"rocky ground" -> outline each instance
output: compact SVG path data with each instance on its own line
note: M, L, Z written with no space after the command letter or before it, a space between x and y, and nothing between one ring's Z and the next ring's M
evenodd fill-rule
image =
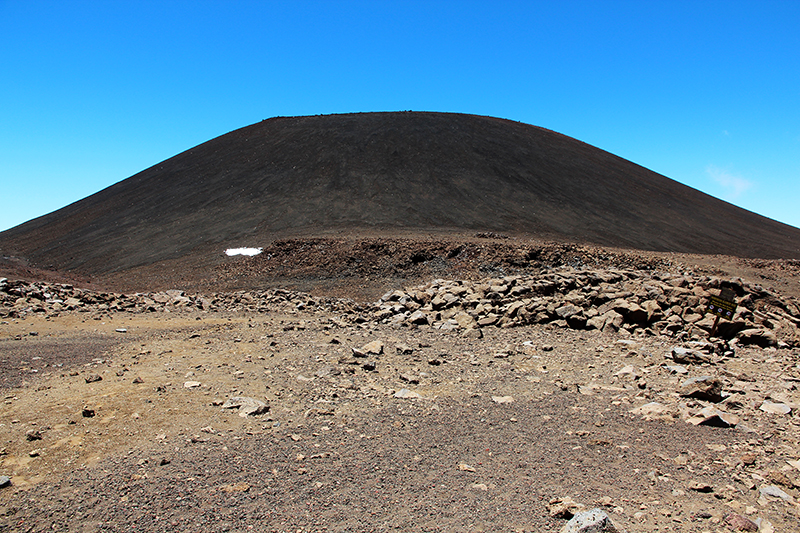
M189 294L179 290L142 294L105 293L58 283L0 281L0 385L4 397L0 419L0 474L9 478L0 492L0 531L559 531L573 514L600 507L620 531L800 531L800 391L799 307L795 264L742 265L746 277L721 275L704 266L690 271L660 259L646 264L545 267L512 275L468 276L410 286L389 285L377 302L366 303L278 289ZM708 299L726 286L735 292L739 310L708 339L714 318L705 312Z

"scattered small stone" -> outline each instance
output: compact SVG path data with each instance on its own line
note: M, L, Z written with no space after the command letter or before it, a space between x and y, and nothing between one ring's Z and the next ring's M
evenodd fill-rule
M684 375L688 373L688 369L686 367L679 365L669 365L665 364L664 367L666 369L671 373L673 374Z
M413 399L421 398L421 395L418 393L405 388L404 388L394 394L394 398Z
M243 482L238 483L221 485L218 489L219 491L227 493L235 493L239 492L241 493L250 491L250 484Z
M145 382L139 377L135 377L132 381L132 383L136 384L140 384Z
M476 470L474 466L464 463L459 463L458 465L458 469L462 471L475 472L476 472Z
M41 432L39 430L31 429L26 432L26 440L28 441L32 441L41 440L42 438Z
M11 484L11 480L9 476L1 475L0 476L0 488L4 488L10 486Z
M316 372L314 376L322 378L333 376L340 375L341 373L338 368L332 365L328 365L321 368Z
M783 472L778 470L770 470L764 477L766 481L791 489L795 487L795 483Z
M88 375L84 378L86 383L90 383L102 381L102 377L98 374L92 374Z
M760 519L759 526L759 533L775 533L775 529L771 522L766 519Z
M501 404L506 404L513 403L515 399L511 396L492 396L492 400L496 403Z
M713 487L709 484L704 482L695 480L690 482L687 489L694 491L704 493L710 493L714 491Z
M740 459L742 463L743 464L749 466L755 465L757 459L757 455L752 453L747 453L742 455Z
M630 410L629 412L635 414L639 415L646 419L667 418L671 418L672 416L671 410L666 406L657 402L651 402Z
M626 365L621 369L614 374L616 376L634 376L636 373L635 367L632 365Z
M554 518L563 518L568 519L585 510L585 505L575 502L572 498L567 496L568 497L558 498L550 500L548 507L549 515Z
M414 351L413 347L410 346L406 344L401 343L396 345L395 344L395 349L398 354L403 355L412 355Z
M188 389L200 387L201 386L201 382L195 381L186 381L183 386Z
M121 333L127 333L127 329L125 328L118 328L114 330L116 331L114 332Z
M352 350L354 357L367 357L371 355L376 356L383 354L384 348L383 342L377 340L366 344L360 348L353 348Z
M95 416L95 410L88 407L83 407L82 412L82 416L85 418L90 418Z

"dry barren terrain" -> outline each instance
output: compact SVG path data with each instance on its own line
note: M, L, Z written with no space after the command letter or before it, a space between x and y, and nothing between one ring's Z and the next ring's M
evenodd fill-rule
M11 482L0 494L0 527L8 531L559 531L581 509L602 508L621 531L797 531L800 452L798 336L797 271L783 262L737 265L758 276L738 279L729 272L706 274L693 256L667 267L654 255L661 268L549 267L512 276L475 276L388 287L381 298L357 301L279 289L193 293L175 291L140 294L107 293L54 283L3 282L0 333L2 472ZM722 338L707 339L711 317L697 313L719 282L733 279L741 289L739 314ZM223 272L262 268L263 260L240 258ZM770 278L783 284L783 291L761 283Z
M470 532L800 532L800 230L718 200L605 151L545 129L492 117L410 112L274 118L230 132L170 158L78 202L0 234L0 531L165 532L466 531ZM240 246L261 250L254 257L227 254ZM712 306L729 309L730 314L717 321Z

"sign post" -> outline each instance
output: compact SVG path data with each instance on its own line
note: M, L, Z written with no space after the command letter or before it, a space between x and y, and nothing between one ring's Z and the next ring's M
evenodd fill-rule
M720 296L710 296L707 306L707 310L716 316L716 318L709 334L709 338L713 337L721 317L731 321L735 314L737 306L735 299L735 292L729 288L723 287L720 292Z

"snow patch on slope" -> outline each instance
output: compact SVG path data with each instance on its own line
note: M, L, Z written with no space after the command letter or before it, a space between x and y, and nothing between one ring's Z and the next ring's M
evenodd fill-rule
M263 250L263 248L242 247L240 248L230 248L225 250L225 254L228 256L243 255L250 256L254 256L260 254Z

